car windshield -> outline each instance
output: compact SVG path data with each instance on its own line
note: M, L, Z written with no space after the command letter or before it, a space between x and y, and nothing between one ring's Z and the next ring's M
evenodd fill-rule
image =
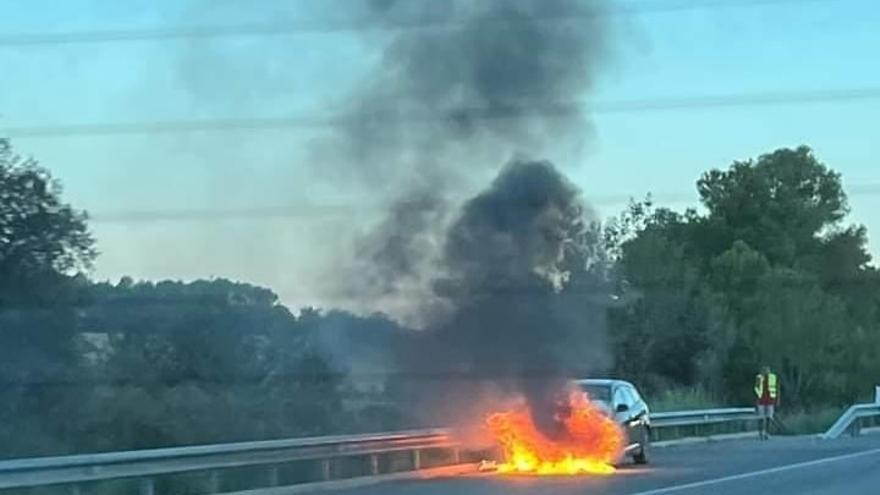
M611 400L611 387L607 385L591 384L579 384L580 388L589 395L590 398L595 401L599 401L608 404Z

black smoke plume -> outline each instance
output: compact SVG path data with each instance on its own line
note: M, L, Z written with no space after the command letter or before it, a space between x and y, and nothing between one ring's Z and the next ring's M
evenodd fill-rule
M455 311L449 320L427 331L412 366L415 376L436 378L419 383L432 409L448 421L477 414L466 402L489 388L498 396L523 394L540 425L549 431L556 400L570 378L584 376L608 366L602 294L586 293L576 288L597 286L583 283L588 276L586 239L592 214L584 205L579 191L548 162L517 159L509 163L488 188L464 204L459 215L447 231L445 245L439 265L443 275L434 280L434 292L450 302ZM441 404L429 399L433 397L442 397Z
M570 0L376 0L354 3L353 14L375 30L366 30L363 39L370 46L382 46L380 61L343 105L346 118L326 139L315 141L315 151L321 172L339 183L354 183L366 188L373 199L385 205L390 215L357 243L348 264L351 274L330 290L359 309L376 305L411 325L422 327L434 325L444 306L430 293L413 287L433 277L448 218L446 208L462 200L514 155L520 153L566 163L576 163L592 130L584 100L606 58L607 38L601 2ZM375 253L387 247L396 252L394 261L383 255L377 264ZM389 265L401 265L404 270L386 270ZM396 222L405 211L406 221Z
M322 170L336 180L355 180L387 206L388 215L356 243L349 275L339 278L345 297L422 327L422 336L399 361L424 410L444 422L473 414L473 397L525 396L543 427L552 415L553 402L567 379L607 367L603 299L579 289L602 286L589 281L587 231L593 218L578 190L549 162L510 157L539 156L568 164L579 160L591 130L585 99L605 58L607 35L599 2L571 0L384 0L361 3L363 19L377 28L364 36L365 42L384 46L379 63L345 105L349 116L326 140L315 142ZM488 188L479 192L479 185L506 163Z
M472 168L494 169L515 150L535 155L553 153L553 158L570 160L580 153L590 130L587 114L582 111L583 96L591 87L606 50L600 3L574 0L417 0L369 2L368 18L394 31L385 45L380 65L351 100L352 117L344 123L341 146L350 160L344 168L368 180L385 182L390 178L434 180L437 176L468 175ZM367 39L373 44L380 38L375 35Z

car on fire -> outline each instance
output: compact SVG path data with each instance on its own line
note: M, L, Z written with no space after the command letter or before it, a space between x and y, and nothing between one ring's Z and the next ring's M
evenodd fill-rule
M651 436L650 409L634 385L624 380L608 379L582 379L575 381L579 388L586 392L592 402L621 425L627 436L627 444L624 451L637 464L647 464L649 460L650 440Z

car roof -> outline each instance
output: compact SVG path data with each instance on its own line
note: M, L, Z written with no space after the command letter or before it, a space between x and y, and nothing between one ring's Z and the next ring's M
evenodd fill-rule
M604 386L611 387L615 385L623 385L635 388L630 382L624 380L612 379L579 379L574 381L577 385L585 385Z

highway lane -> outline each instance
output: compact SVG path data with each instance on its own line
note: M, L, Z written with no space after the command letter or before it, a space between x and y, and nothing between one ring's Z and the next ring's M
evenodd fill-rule
M816 495L880 493L880 434L828 441L810 437L776 438L763 442L753 439L673 446L653 449L652 466L624 466L612 477L516 477L480 474L441 479L397 481L336 491L332 493L347 495L431 495L450 494L459 495L536 494L559 495L591 494L600 495L690 495L704 493L723 495L780 495L799 494Z

